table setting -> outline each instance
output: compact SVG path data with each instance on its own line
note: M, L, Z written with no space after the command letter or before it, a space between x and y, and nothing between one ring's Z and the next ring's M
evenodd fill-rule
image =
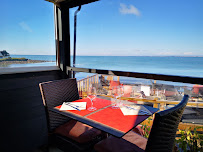
M112 98L109 98L100 96L94 87L90 86L87 93L87 97L85 98L70 102L71 101L64 101L62 105L56 106L54 109L61 113L61 114L82 122L111 134L118 137L121 137L130 130L132 129L150 116L155 113L158 109L144 105L139 105L132 102L120 99L123 94L122 86L112 87Z

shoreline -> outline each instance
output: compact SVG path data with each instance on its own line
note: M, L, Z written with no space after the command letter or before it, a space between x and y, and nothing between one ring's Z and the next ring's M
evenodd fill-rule
M1 61L0 63L0 67L6 67L12 64L26 64L37 63L50 62L54 62L56 61L52 61L40 60L32 60L28 59L27 61Z

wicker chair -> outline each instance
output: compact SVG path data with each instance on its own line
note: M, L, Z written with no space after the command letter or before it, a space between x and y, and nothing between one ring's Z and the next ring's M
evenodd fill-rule
M71 119L68 117L52 111L52 108L56 106L60 105L65 101L71 101L78 100L79 98L78 90L77 86L76 79L64 79L62 80L58 80L41 83L39 84L41 93L42 95L43 103L45 107L47 117L47 121L49 136L49 144L53 144L54 143L58 148L63 150L64 151L90 151L93 147L95 143L102 139L103 135L102 135L101 131L89 126L75 120Z
M172 108L156 113L152 128L150 134L149 138L148 140L132 131L131 131L121 138L118 138L111 136L108 138L101 141L95 145L94 149L99 152L132 152L138 151L157 152L171 152L173 151L174 143L175 138L177 129L184 110L188 101L189 96L185 94L182 100L179 104Z

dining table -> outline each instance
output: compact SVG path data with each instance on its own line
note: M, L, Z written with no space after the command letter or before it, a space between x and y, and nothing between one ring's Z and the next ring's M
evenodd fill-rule
M62 105L59 105L51 109L50 110L56 113L69 117L78 121L96 128L101 130L107 133L117 137L120 138L130 131L149 117L159 110L159 109L151 107L152 106L143 105L139 105L134 102L125 100L122 100L122 106L119 108L112 108L112 107L115 103L114 99L109 97L97 96L93 101L93 106L97 108L96 109L95 111L89 111L88 109L92 104L89 98L85 98L74 101L71 102L72 105L79 102L86 103L86 107L85 108L81 110L74 107L70 110L61 110ZM144 108L146 111L143 110L139 112L136 114L132 114L133 110L137 110L133 108L135 106L140 106L142 110ZM129 114L124 113L124 109L125 111L127 106L127 110L131 111L131 114L127 115Z

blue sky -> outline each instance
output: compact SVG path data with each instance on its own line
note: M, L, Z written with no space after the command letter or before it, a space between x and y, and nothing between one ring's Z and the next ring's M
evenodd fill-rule
M55 54L54 25L53 4L42 0L10 0L1 2L0 9L1 10L0 17L1 20L0 25L0 50L8 50L9 53L14 54Z
M203 56L203 0L118 0L102 0L82 7L78 15L77 46L77 55L125 55L129 56L134 55L164 55ZM50 3L43 0L21 0L20 2L15 0L11 0L7 1L4 1L0 8L2 13L0 15L1 20L0 25L0 50L6 49L12 54L55 54L54 28L53 5ZM72 8L70 11L71 29L71 48L73 48L73 17L74 11L78 8Z

